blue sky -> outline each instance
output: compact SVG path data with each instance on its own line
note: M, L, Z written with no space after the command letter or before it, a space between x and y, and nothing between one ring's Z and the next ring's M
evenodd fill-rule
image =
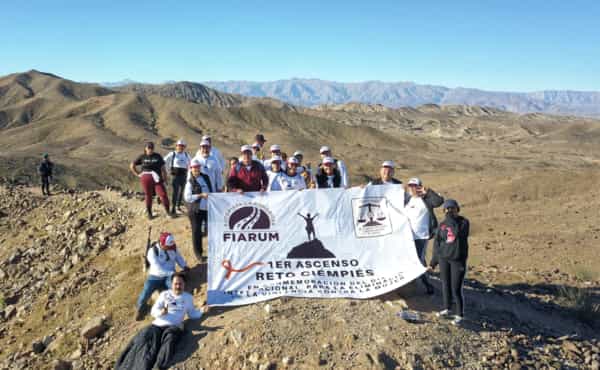
M245 80L264 81L297 77L353 82L366 80L409 81L453 87L461 86L495 90L528 91L549 89L600 90L600 1L542 1L532 0L510 1L317 1L149 1L2 1L0 8L0 75L35 69L53 73L78 81L116 81L126 78L148 82L160 82L168 80Z

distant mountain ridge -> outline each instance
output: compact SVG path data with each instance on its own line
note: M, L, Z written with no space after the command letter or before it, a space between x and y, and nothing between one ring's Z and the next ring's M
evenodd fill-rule
M292 79L267 82L235 81L208 81L203 84L219 91L246 96L275 98L291 104L309 107L321 105L335 105L356 102L368 104L380 104L394 108L406 106L415 107L425 104L482 106L495 108L517 113L531 113L536 112L552 114L600 117L600 91L571 91L549 90L529 93L488 91L470 88L450 88L432 85L422 85L410 82L401 82L393 83L377 81L371 81L356 83L345 83L315 79Z

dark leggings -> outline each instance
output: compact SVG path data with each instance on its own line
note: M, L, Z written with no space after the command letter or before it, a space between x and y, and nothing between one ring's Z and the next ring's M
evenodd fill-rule
M153 178L151 174L143 174L140 179L141 184L145 194L145 202L148 212L151 212L152 206L152 198L155 192L159 196L164 207L167 212L169 212L169 200L165 190L163 182L155 183Z
M42 186L41 184L43 194L49 194L50 190L50 183L49 176L41 176L41 180Z
M454 312L455 315L464 316L464 308L463 285L466 272L466 262L461 261L447 260L439 259L440 276L442 284L442 295L445 309L451 310L452 301L454 301L456 308Z
M187 173L178 174L173 177L172 182L172 212L174 212L176 207L180 207L182 205L182 201L184 189L186 183L186 179Z
M195 255L198 260L202 260L202 231L201 224L207 221L207 210L200 210L196 213L192 212L188 212L188 216L190 220L192 231L192 238L193 248Z
M414 241L417 253L419 259L425 268L427 266L425 260L426 249L428 241L427 239L416 239ZM429 281L427 272L426 272L421 275L421 280L426 287L431 287L431 283Z

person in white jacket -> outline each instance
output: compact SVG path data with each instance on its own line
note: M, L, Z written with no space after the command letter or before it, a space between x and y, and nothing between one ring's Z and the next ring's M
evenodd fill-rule
M283 179L282 186L283 184L283 190L301 190L306 189L306 183L304 178L297 170L299 165L299 161L294 157L290 157L287 162L288 166L287 167L286 173Z
M220 150L213 145L211 136L207 135L202 136L202 141L207 141L210 145L210 153L217 161L221 169L221 173L228 168L226 166L226 161ZM200 153L200 149L196 154L197 157Z
M200 149L192 160L193 161L195 160L199 162L202 167L202 173L203 173L209 176L212 185L215 192L221 192L224 186L223 175L222 176L223 170L218 161L211 153L211 145L209 141L203 140L200 144ZM191 178L191 168L188 174L187 179Z
M327 146L321 146L320 151L321 159L328 158L333 158L335 166L339 172L341 177L341 182L340 187L345 188L349 188L350 186L349 177L347 169L345 163L341 160L337 159L333 157L331 148ZM318 171L322 171L320 164Z
M266 172L269 179L268 188L267 186L267 191L278 191L283 190L282 180L286 176L281 167L281 157L275 155L270 161L270 168L268 168Z
M148 268L148 275L141 293L138 297L136 307L137 307L136 320L142 320L146 311L145 307L148 300L155 290L163 290L171 288L171 277L176 271L176 263L185 271L189 269L182 255L178 252L173 235L167 232L163 232L160 236L159 241L152 244L146 252L146 261Z
M186 280L185 273L174 273L172 277L172 288L161 293L151 310L151 314L154 318L153 323L139 331L123 350L116 362L115 370L146 369L166 369L173 365L172 361L179 342L184 333L184 321L186 314L190 320L198 320L209 310L208 306L204 306L199 309L195 308L192 295L184 291Z
M271 162L273 158L277 157L281 158L281 166L282 170L286 171L286 164L283 160L283 158L281 154L281 146L277 144L274 144L270 146L270 148L271 158L263 160L263 165L266 171L267 170L272 167L271 166Z

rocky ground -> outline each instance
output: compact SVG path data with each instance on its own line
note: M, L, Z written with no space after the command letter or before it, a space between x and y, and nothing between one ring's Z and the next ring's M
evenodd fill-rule
M538 261L533 266L516 263L526 252L516 248L512 259L506 252L486 249L493 245L493 236L481 236L476 229L472 247L474 256L465 290L468 320L460 328L434 316L441 304L438 290L430 298L417 283L370 300L277 299L263 303L233 308L215 308L199 322L188 322L185 337L176 356L175 369L375 368L424 369L464 368L475 369L521 368L558 369L600 368L600 351L598 311L600 284L595 276L577 274L568 269ZM159 217L151 221L144 220L142 204L136 194L111 191L88 192L62 191L46 199L28 187L0 187L0 290L2 295L0 318L0 369L50 368L55 369L107 369L112 367L120 351L134 334L151 320L136 323L133 319L135 299L143 284L142 259L148 225L153 227L155 237L162 229L173 232L184 255L193 268L189 290L194 292L197 305L203 304L206 290L206 266L195 261L191 248L187 218L168 219L157 209ZM414 322L405 321L398 315L403 309L419 314ZM522 238L509 237L506 243L523 244ZM498 253L502 260L489 258L490 253ZM478 213L473 199L471 213Z

